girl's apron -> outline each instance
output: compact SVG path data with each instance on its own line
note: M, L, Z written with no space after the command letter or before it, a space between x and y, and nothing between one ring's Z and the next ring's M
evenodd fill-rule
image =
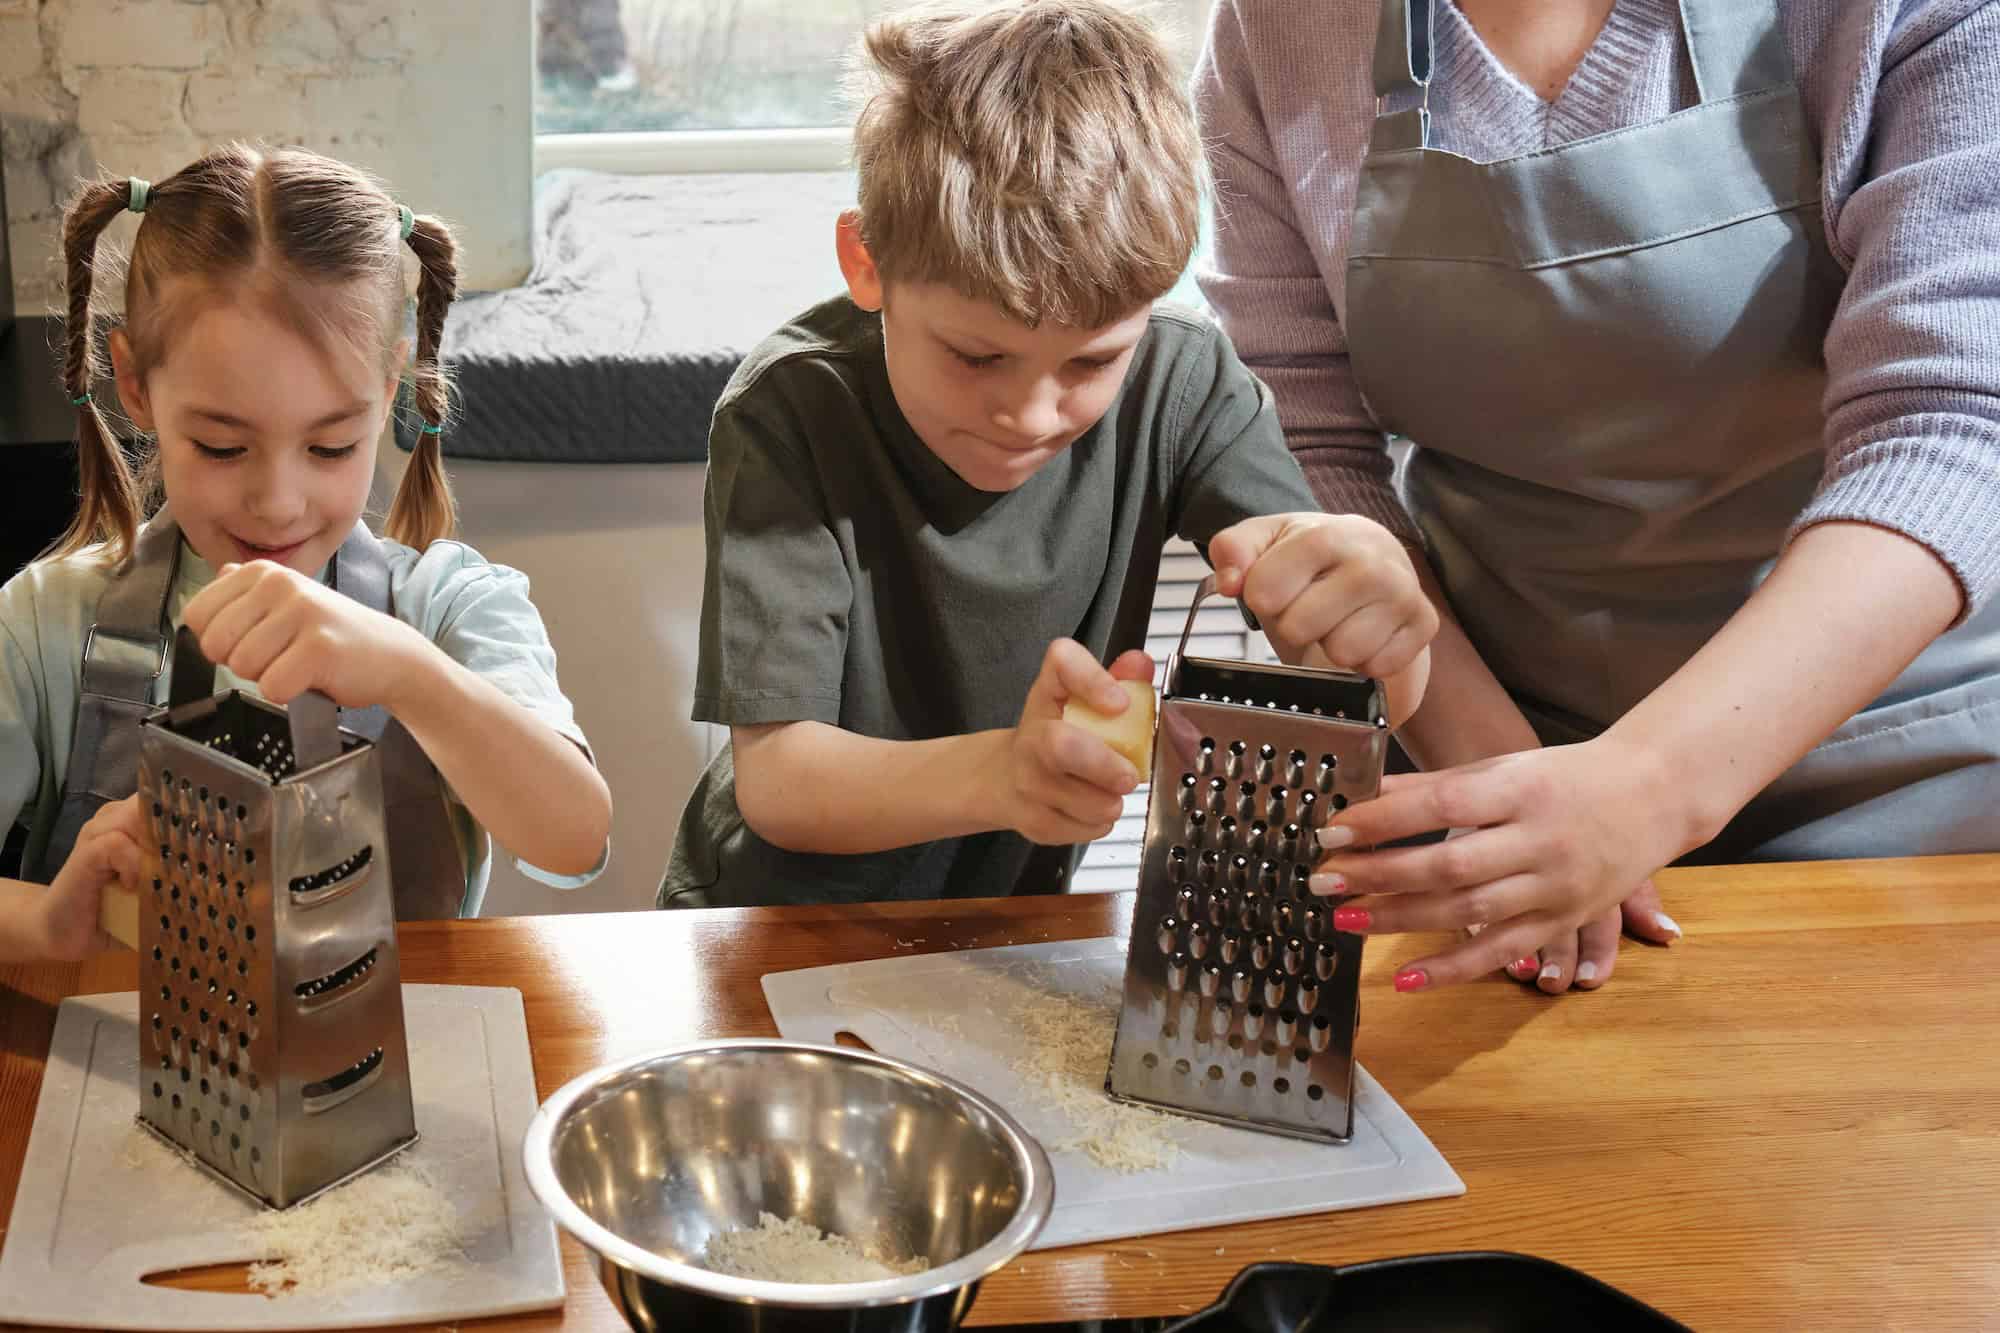
M164 509L140 532L133 557L103 591L85 647L76 723L57 823L40 858L24 872L30 881L49 883L66 861L84 824L105 804L136 792L140 721L154 710L170 642L168 612L181 546L181 533ZM408 731L380 707L339 711L340 725L374 741L379 749L398 919L457 917L466 893L466 869L439 775ZM337 590L373 610L393 615L387 565L378 540L359 523L334 556L329 579Z

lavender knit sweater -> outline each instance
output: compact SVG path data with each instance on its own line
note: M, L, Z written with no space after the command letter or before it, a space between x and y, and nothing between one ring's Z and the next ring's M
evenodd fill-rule
M2000 5L1964 0L1780 0L1779 10L1819 154L1826 238L1849 276L1826 342L1826 474L1793 531L1824 520L1861 520L1904 533L1932 549L1961 580L1969 614L2000 588ZM1274 390L1287 438L1326 509L1368 515L1413 541L1417 531L1393 490L1383 436L1364 408L1349 370L1342 320L1350 208L1375 109L1369 67L1378 11L1377 0L1219 0L1194 88L1221 200L1212 265L1200 285L1244 359ZM1656 119L1694 104L1696 94L1674 0L1618 0L1600 36L1557 101L1546 104L1497 62L1453 3L1439 5L1431 98L1435 145L1479 161L1499 159Z

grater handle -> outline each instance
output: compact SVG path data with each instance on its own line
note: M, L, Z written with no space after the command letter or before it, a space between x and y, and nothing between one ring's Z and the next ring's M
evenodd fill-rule
M337 705L327 696L317 691L306 691L287 706L295 768L300 772L336 757L340 752ZM173 644L169 707L173 709L214 696L215 690L215 668L201 650L198 636L185 624L177 629Z
M172 648L169 707L177 709L189 703L210 698L214 693L214 669L201 650L198 637L187 625L177 628Z
M1196 622L1196 616L1205 600L1216 593L1215 576L1212 572L1203 577L1194 594L1176 653L1176 658L1185 658L1187 649L1187 641Z
M318 691L308 690L291 701L287 708L295 765L302 772L339 756L340 750L337 722L337 707L330 697Z

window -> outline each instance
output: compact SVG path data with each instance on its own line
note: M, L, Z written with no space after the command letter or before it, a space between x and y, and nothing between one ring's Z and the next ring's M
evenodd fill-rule
M1210 571L1195 546L1180 538L1169 539L1164 549L1145 649L1155 662L1155 687L1164 688L1167 659L1178 648L1183 630L1189 628L1188 650L1192 655L1270 663L1278 659L1263 633L1249 630L1235 602L1213 597L1195 614L1191 629L1187 620L1199 582ZM1143 784L1125 798L1123 815L1111 833L1085 849L1072 880L1072 891L1119 891L1133 888L1142 858L1149 786Z
M902 6L909 0L539 0L535 122L537 135L616 134L837 129L848 123L839 88L844 59L867 23ZM1201 45L1211 0L1155 0L1146 10L1167 32L1184 69L1190 69Z

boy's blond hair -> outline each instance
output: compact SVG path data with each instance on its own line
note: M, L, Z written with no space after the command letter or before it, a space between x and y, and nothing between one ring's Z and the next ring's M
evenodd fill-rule
M902 11L871 26L853 63L850 87L860 105L855 132L861 236L885 282L933 282L988 302L1029 327L1050 323L1081 328L1101 328L1168 292L1184 271L1197 241L1205 173L1192 111L1158 36L1144 19L1105 0L1016 0L995 5L949 0Z

